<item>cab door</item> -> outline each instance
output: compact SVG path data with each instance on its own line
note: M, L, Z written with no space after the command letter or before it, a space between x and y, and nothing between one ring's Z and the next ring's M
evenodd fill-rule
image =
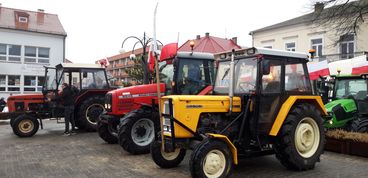
M268 63L269 67L269 74L261 74L261 83L259 88L261 89L259 96L258 109L258 119L257 130L259 134L267 133L272 126L273 121L277 114L280 107L280 102L282 98L283 82L282 78L283 74L283 64L282 60L274 59L270 59L264 58L261 63Z

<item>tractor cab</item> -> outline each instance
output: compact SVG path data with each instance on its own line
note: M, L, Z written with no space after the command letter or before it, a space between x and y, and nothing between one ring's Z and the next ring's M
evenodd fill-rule
M105 69L99 65L95 64L76 64L65 63L57 65L56 67L45 67L45 76L46 80L43 86L43 94L47 93L51 91L59 91L62 83L67 83L68 85L76 87L78 90L83 91L92 89L95 90L105 89L109 89L110 87L106 73Z

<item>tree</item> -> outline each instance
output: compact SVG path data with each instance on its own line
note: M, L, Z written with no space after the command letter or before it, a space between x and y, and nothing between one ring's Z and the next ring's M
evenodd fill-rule
M136 80L137 84L142 84L143 82L143 74L144 76L143 66L142 62L141 57L137 57L132 59L134 63L134 65L123 70L131 77L131 78Z
M343 36L347 34L357 34L360 29L360 27L363 23L367 23L368 17L368 0L360 0L356 1L346 0L323 0L316 3L315 6L314 19L313 17L312 23L323 27L328 30L336 30L336 36L342 36L342 38L338 38L335 42L336 44L344 40ZM324 7L328 7L331 6L330 8L323 9Z

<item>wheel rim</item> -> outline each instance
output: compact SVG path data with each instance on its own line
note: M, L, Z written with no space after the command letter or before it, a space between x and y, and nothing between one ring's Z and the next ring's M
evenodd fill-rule
M90 124L96 125L97 123L98 118L100 114L104 111L104 109L103 105L99 104L93 104L89 106L86 111L85 116L87 120Z
M180 152L180 148L176 148L174 152L166 152L161 149L161 154L164 159L169 160L173 160L177 158L179 156Z
M207 177L211 178L220 177L223 173L225 171L226 163L226 159L224 154L219 150L211 150L206 156L203 163L203 171Z
M20 121L20 123L18 125L19 130L23 133L27 133L31 132L34 128L34 125L32 121L28 119L27 119Z
M140 146L146 146L150 144L154 139L154 123L150 119L144 118L139 120L133 124L131 131L131 136L134 143Z
M296 149L301 156L305 158L309 158L315 154L319 146L320 142L320 131L318 126L316 122L313 118L307 117L306 117L299 122L295 132L295 143Z

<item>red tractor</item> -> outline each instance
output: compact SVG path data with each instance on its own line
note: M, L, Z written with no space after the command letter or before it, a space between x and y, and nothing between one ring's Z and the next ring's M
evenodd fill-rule
M39 124L43 128L42 119L55 118L59 121L59 118L64 117L63 106L59 101L49 101L49 98L53 98L55 95L59 95L60 87L62 83L67 83L79 89L79 91L76 95L75 100L75 116L76 126L80 129L88 131L92 131L96 130L98 116L103 112L104 108L103 106L105 94L112 89L109 84L105 69L99 65L95 64L77 64L65 63L57 65L56 67L45 67L45 80L42 90L43 92L39 94L30 94L10 96L8 99L8 103L9 113L1 113L0 118L6 118L10 119L10 124L15 134L20 137L29 137L34 135L39 129Z
M119 143L128 152L134 154L139 154L148 153L150 149L150 144L154 140L156 133L160 129L157 105L157 84L152 83L143 85L135 86L114 90L107 93L105 97L105 107L106 111L100 117L98 124L98 132L100 137L108 143ZM203 95L208 93L212 90L212 86L214 75L214 58L213 54L206 53L184 52L177 52L167 59L162 53L159 61L160 81L160 90L161 95L178 94Z

